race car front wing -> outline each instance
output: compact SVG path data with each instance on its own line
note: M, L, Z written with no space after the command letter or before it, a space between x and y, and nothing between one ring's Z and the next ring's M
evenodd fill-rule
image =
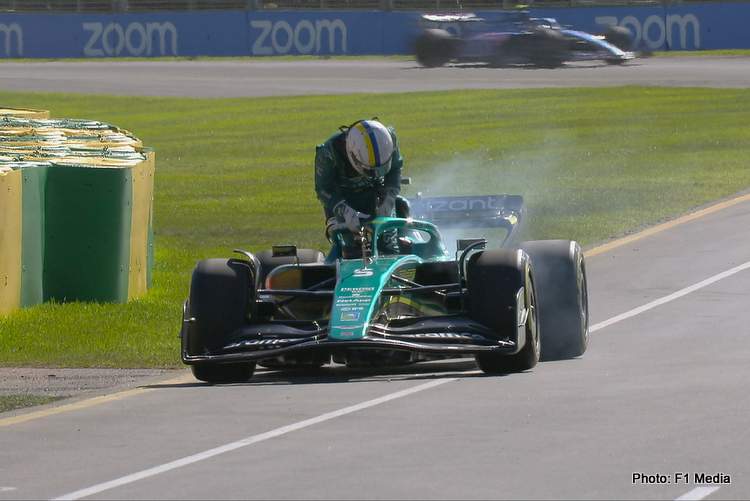
M364 338L353 340L329 339L327 326L321 326L316 322L305 322L295 326L285 322L270 322L244 326L232 335L229 343L212 353L200 354L188 354L185 341L187 332L190 327L190 319L184 319L182 334L182 359L184 363L254 361L307 351L334 351L351 348L402 351L459 356L491 351L513 354L521 348L510 338L497 339L484 327L460 316L442 316L430 318L422 318L412 324L397 327L373 324Z

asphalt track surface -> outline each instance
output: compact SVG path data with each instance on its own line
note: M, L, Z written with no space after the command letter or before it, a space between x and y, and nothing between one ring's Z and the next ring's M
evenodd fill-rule
M581 359L543 363L526 373L494 377L483 376L470 361L431 363L390 372L368 372L331 368L318 375L292 375L260 370L250 383L213 387L195 382L190 376L94 401L21 412L0 418L0 499L84 498L97 499L448 499L465 498L676 499L682 496L712 499L747 499L750 484L747 382L750 378L750 307L750 196L719 210L587 257L593 330L589 350ZM728 474L732 483L709 487L695 485L693 473ZM649 486L631 481L635 472L665 475L670 483ZM689 483L675 482L677 472L689 474Z
M750 57L715 57L683 57L639 59L620 66L609 66L598 62L572 63L556 69L512 68L493 68L471 65L426 69L411 61L353 60L273 61L268 62L235 60L225 61L83 62L1 63L0 68L0 90L59 92L147 96L236 97L373 92L395 92L460 89L557 87L635 85L718 87L750 87Z
M727 473L732 482L716 491L696 491L711 498L744 499L750 490L747 382L750 378L750 346L747 342L750 308L750 196L741 203L588 258L593 333L589 350L581 359L543 363L527 373L496 377L482 376L470 361L442 362L384 374L332 368L317 377L259 371L250 383L211 387L185 378L175 383L154 385L142 393L20 423L0 424L0 499L50 498L72 494L69 498L122 499L198 498L202 499L537 498L674 499L700 486L693 485L693 473ZM672 483L657 485L632 484L633 472L670 475ZM648 303L654 307L606 326L601 323ZM690 474L690 483L675 483L675 472ZM663 305L652 302L682 291Z

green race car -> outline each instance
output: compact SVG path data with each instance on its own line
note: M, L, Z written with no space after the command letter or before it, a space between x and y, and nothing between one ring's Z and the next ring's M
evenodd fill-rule
M185 303L181 334L183 362L190 365L196 378L211 383L248 381L258 364L275 369L316 368L333 362L353 367L386 367L438 359L473 357L484 373L508 373L531 369L541 359L564 359L583 355L588 343L588 307L584 258L579 245L575 241L558 240L512 243L523 213L521 196L449 197L413 200L413 217L380 217L364 222L353 247L340 229L331 230L332 250L327 254L286 244L258 254L238 250L238 258L201 260L193 271L189 298ZM436 224L425 219L452 224L458 222L502 228L507 234L498 248L490 249L485 239L459 239L455 252L448 251ZM376 244L385 232L392 235L397 231L399 253L385 255ZM400 211L408 216L408 205Z

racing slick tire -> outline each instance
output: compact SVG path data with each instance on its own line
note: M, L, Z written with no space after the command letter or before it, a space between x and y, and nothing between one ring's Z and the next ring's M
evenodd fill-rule
M623 51L628 51L632 50L634 40L632 34L628 28L621 26L609 26L604 35L604 40Z
M331 355L312 353L305 356L301 356L293 360L283 359L269 359L261 360L258 364L263 367L273 370L303 372L313 372L318 370L330 362Z
M558 30L540 27L536 29L528 40L529 45L527 49L530 62L535 66L542 68L556 68L562 66L566 58L568 42L565 38Z
M517 249L496 249L474 254L469 259L466 273L468 293L468 311L469 317L494 331L500 336L504 336L519 329L519 319L521 315L517 298L518 291L523 288L523 298L528 312L522 333L525 337L524 345L518 353L511 355L493 352L485 352L475 355L476 363L482 371L489 374L501 374L525 371L536 366L540 356L540 339L537 320L536 293L530 260L525 252Z
M196 379L212 384L231 383L243 382L247 381L252 377L255 367L254 363L215 364L208 364L205 363L191 366L192 373Z
M604 59L605 63L611 65L619 65L623 64L627 61L626 59L614 58L606 58L608 59Z
M506 67L524 60L524 55L527 50L528 39L524 37L511 36L504 42L498 43L487 62L491 67L498 68Z
M193 272L187 308L187 316L192 319L184 335L185 348L190 355L198 355L215 352L224 346L228 337L245 323L249 305L254 293L248 266L236 259L207 259L199 262ZM255 363L244 362L240 363L220 364L209 362L200 362L192 365L192 371L196 379L211 383L243 382L249 379L254 371Z
M582 355L587 350L589 334L589 320L586 271L583 253L577 242L567 240L526 241L520 246L529 256L535 272L539 310L539 329L541 336L541 361L571 359Z
M428 67L439 67L444 65L456 56L458 51L458 45L460 41L457 37L442 29L425 29L417 38L415 42L415 54L416 60L421 66Z

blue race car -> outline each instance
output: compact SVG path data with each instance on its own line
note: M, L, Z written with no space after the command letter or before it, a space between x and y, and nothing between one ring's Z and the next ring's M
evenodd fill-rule
M416 40L414 46L417 63L426 67L439 67L451 62L466 63L485 63L498 67L524 65L548 68L558 67L568 61L602 60L610 64L620 64L634 58L633 41L629 31L621 27L610 27L604 35L596 35L562 27L553 18L533 18L525 11L504 12L496 18L490 19L479 17L473 14L443 15L422 15L422 23L424 28Z

